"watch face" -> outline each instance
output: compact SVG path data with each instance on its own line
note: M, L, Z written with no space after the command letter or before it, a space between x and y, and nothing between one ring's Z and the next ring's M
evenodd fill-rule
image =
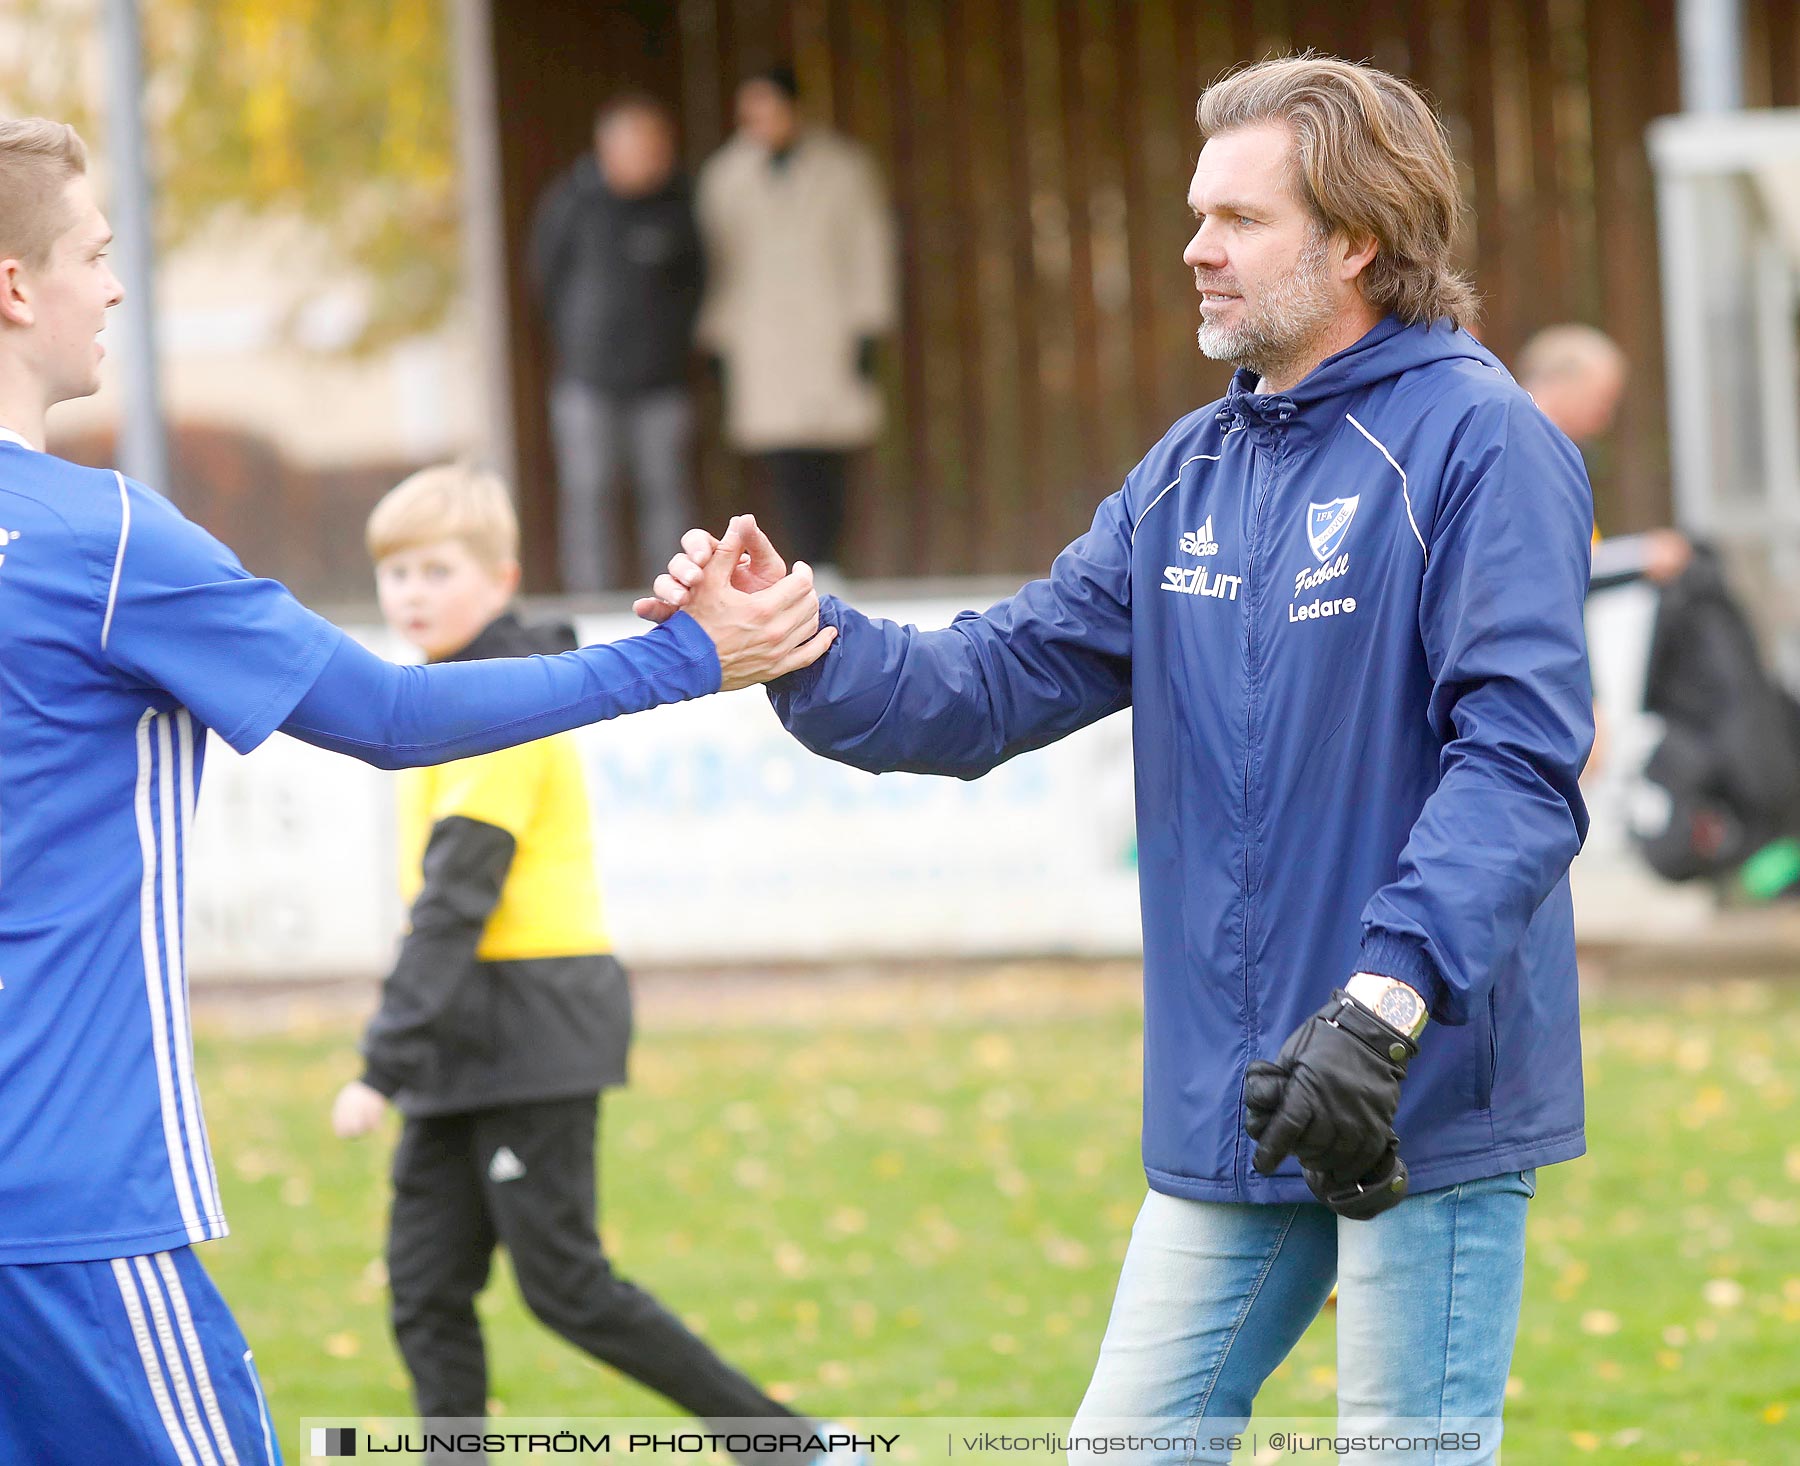
M1419 997L1402 987L1390 987L1381 994L1375 1009L1376 1015L1403 1033L1410 1034L1421 1013L1423 1005Z

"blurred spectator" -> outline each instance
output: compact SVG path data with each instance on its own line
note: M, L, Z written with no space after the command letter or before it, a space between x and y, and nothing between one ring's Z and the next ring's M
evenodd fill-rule
M1517 378L1542 411L1576 446L1583 447L1612 430L1627 379L1628 362L1621 348L1603 332L1584 324L1568 323L1548 327L1531 337L1519 354ZM1662 585L1674 581L1688 565L1693 549L1685 536L1671 528L1599 540L1593 552L1592 591L1644 577Z
M1667 880L1726 879L1727 891L1750 901L1775 899L1800 885L1800 705L1766 670L1750 622L1732 595L1718 555L1672 528L1596 540L1592 551L1590 593L1645 578L1660 590L1645 680L1644 710L1659 719L1663 731L1649 754L1629 816L1632 836L1648 864ZM1544 412L1578 447L1611 431L1627 379L1628 362L1618 345L1592 326L1565 324L1544 329L1528 341L1519 357L1517 378ZM1605 763L1611 731L1596 704L1596 739L1584 777Z
M709 286L699 328L700 344L717 359L722 373L728 442L739 451L763 458L772 475L788 544L797 558L821 568L837 565L846 509L849 453L873 443L881 427L882 405L875 378L877 340L893 329L896 291L892 224L877 169L865 148L839 135L801 122L793 71L779 66L745 79L736 96L738 131L701 170L697 203L709 261Z
M1586 454L1589 444L1611 432L1628 378L1628 360L1619 345L1599 329L1576 322L1547 326L1527 340L1518 357L1516 378L1551 422ZM1693 550L1686 537L1671 528L1603 539L1596 525L1591 557L1589 593L1647 578L1660 585L1672 583L1687 566ZM1600 703L1595 703L1595 740L1583 773L1584 780L1604 766L1611 747L1611 729Z
M560 571L565 592L593 592L631 577L617 548L616 515L620 470L628 465L636 492L640 572L660 569L694 516L691 486L694 410L688 379L691 343L703 285L703 259L688 182L677 169L673 122L660 104L646 96L626 95L608 104L596 118L593 153L580 158L546 190L535 221L531 257L535 280L557 352L550 411L560 491Z
M1520 352L1517 379L1554 424L1578 445L1607 433L1613 425L1627 379L1627 362L1623 352L1612 339L1599 330L1582 324L1568 323L1547 327L1530 338Z
M614 1272L597 1233L595 1152L603 1090L624 1084L632 1025L630 982L615 956L595 872L593 831L577 743L570 732L405 774L397 797L402 889L410 906L409 927L363 1040L364 1075L342 1087L331 1111L334 1131L348 1140L371 1132L392 1103L406 1119L393 1166L387 1249L392 1325L422 1419L482 1420L487 1410L489 1374L476 1297L485 1288L495 1247L504 1246L524 1302L541 1321L595 1358L700 1417L752 1419L812 1428L721 1358L658 1300ZM381 610L393 631L432 663L467 663L570 651L579 644L571 625L526 626L510 607L519 582L518 527L508 489L496 476L442 464L413 475L381 499L366 526ZM488 1457L427 1453L427 1466Z
M1733 877L1735 893L1752 900L1769 900L1796 885L1800 873L1800 705L1768 670L1749 619L1730 591L1722 563L1710 548L1697 548L1689 568L1661 594L1645 676L1644 710L1660 720L1662 733L1643 770L1649 798L1641 790L1631 812L1633 833L1649 865L1669 880Z

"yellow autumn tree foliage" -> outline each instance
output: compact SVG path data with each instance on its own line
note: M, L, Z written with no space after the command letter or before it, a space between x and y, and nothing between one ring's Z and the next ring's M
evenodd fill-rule
M147 79L145 114L149 127L159 245L171 249L226 215L303 219L332 257L291 263L331 275L360 274L371 286L370 310L356 345L369 350L439 323L458 283L459 260L449 8L445 0L141 0ZM8 0L0 26L0 111L63 116L76 123L94 146L103 146L101 8L97 0Z

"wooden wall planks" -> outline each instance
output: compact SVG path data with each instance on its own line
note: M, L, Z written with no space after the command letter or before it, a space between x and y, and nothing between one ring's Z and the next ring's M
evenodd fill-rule
M1040 571L1172 420L1220 392L1226 373L1197 354L1192 280L1179 258L1188 233L1185 188L1199 147L1192 111L1201 86L1231 65L1308 46L1401 68L1429 90L1452 130L1472 212L1462 251L1487 301L1483 337L1506 359L1532 330L1565 318L1589 319L1619 339L1635 367L1618 435L1593 461L1602 528L1621 530L1661 521L1668 505L1655 221L1643 126L1678 105L1672 0L1410 0L1349 10L1315 0L1259 0L1227 7L1188 0L682 0L577 7L509 0L496 40L509 225L518 260L536 192L582 146L593 105L617 86L642 86L665 96L683 119L686 157L696 167L725 135L736 79L753 66L792 55L814 110L875 150L885 169L902 235L904 327L881 364L891 412L885 439L860 470L850 568L861 575ZM554 500L543 419L544 346L520 272L513 353L532 581L549 589ZM1756 100L1800 103L1800 25L1789 0L1747 0L1754 47L1748 81ZM743 504L766 508L755 476L710 440L703 459L703 502L714 519Z

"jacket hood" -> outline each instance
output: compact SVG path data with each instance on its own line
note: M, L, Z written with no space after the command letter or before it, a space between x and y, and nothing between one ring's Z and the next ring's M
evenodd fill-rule
M1390 314L1352 345L1328 358L1286 392L1257 393L1259 376L1249 368L1239 368L1233 375L1227 396L1217 414L1220 425L1227 428L1248 421L1284 422L1313 405L1365 389L1427 365L1460 358L1491 368L1510 378L1501 362L1468 332L1445 321L1409 326Z
M575 649L581 644L573 626L565 621L528 626L509 610L489 624L466 647L442 660L450 662L481 660L558 653Z

